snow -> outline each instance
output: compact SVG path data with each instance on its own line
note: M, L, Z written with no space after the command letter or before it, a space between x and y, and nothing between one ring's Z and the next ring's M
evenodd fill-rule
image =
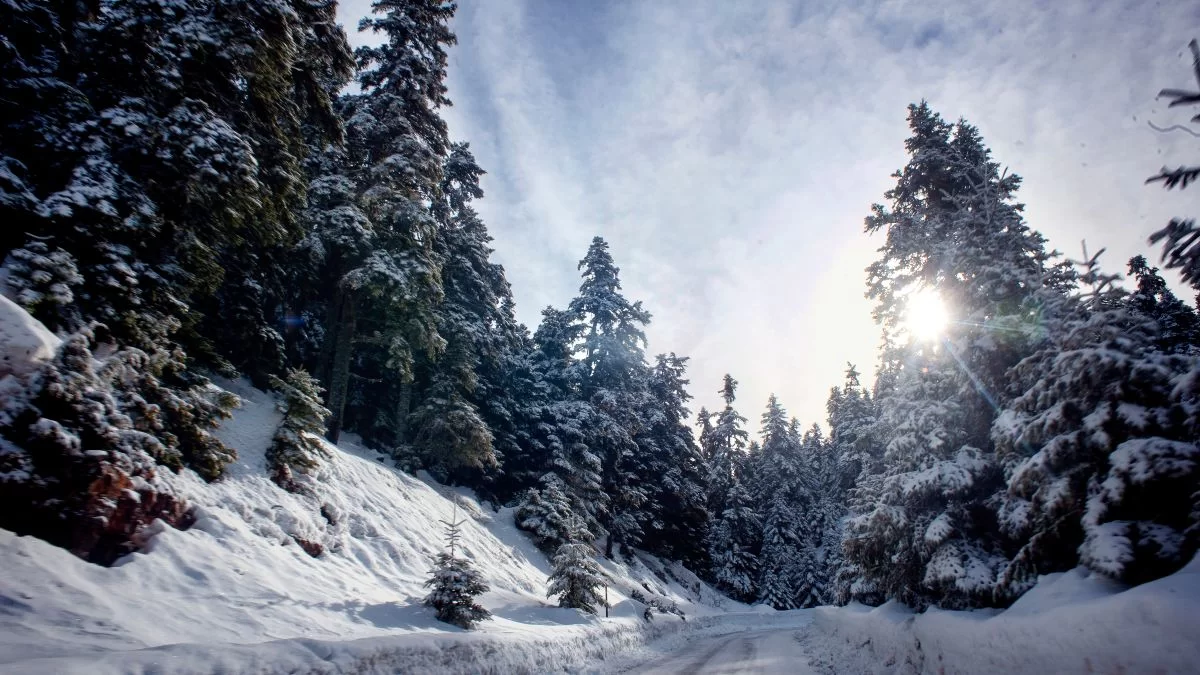
M22 399L30 389L31 381L42 364L52 359L61 344L61 340L19 306L6 296L0 294L0 423L16 408L16 402ZM12 449L5 444L0 444L0 454ZM0 289L5 286L0 279Z
M434 669L445 672L499 672L577 669L654 638L709 625L723 613L745 607L721 597L684 568L641 554L624 562L601 561L602 573L609 579L610 619L559 608L547 595L548 560L514 524L512 509L493 510L466 491L402 473L351 438L338 447L328 446L329 456L303 483L309 495L286 492L269 480L264 454L281 419L273 397L242 382L219 381L244 402L218 435L240 453L225 479L208 485L192 472L159 475L195 508L196 524L184 532L156 522L144 551L122 558L111 569L90 564L42 541L0 530L0 668L7 673L389 672ZM443 546L442 524L456 511L463 522L460 553L476 563L490 589L479 600L495 617L470 633L435 620L432 609L420 605L433 557ZM657 613L649 624L642 619L644 605L629 598L632 590L678 606L688 619ZM300 541L323 547L315 558L298 545Z
M9 377L22 378L29 376L44 362L52 358L61 342L56 336L19 306L7 297L0 295L0 382Z
M1175 574L1128 590L1103 576L1080 569L1041 577L1036 585L1007 610L945 611L932 609L920 615L894 602L875 609L856 604L843 608L814 609L814 631L805 640L810 653L827 671L881 674L922 673L1105 673L1136 672L1173 673L1194 672L1200 657L1200 631L1195 618L1200 615L1200 558Z
M612 672L645 674L692 673L722 673L743 672L803 675L816 672L807 668L808 656L801 641L811 623L812 610L793 610L777 612L759 604L757 611L734 613L718 617L710 617L705 626L688 633L680 633L645 644L607 662L594 664L591 669L598 673Z

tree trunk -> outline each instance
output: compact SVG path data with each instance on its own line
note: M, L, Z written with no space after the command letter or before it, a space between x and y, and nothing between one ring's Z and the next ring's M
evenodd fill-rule
M336 330L326 338L333 341L330 361L327 406L331 413L326 434L328 440L332 443L337 443L342 428L345 403L348 391L349 373L353 350L353 341L356 330L356 314L355 299L352 294L339 289L334 299L337 309Z
M399 446L408 443L409 424L408 420L411 409L411 402L414 385L414 382L401 382L397 403L395 415L396 444Z

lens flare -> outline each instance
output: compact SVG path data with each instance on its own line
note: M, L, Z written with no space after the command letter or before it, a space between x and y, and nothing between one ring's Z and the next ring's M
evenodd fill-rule
M927 341L937 340L944 334L949 322L949 316L944 304L936 292L930 289L922 289L908 295L906 303L905 329L913 339Z

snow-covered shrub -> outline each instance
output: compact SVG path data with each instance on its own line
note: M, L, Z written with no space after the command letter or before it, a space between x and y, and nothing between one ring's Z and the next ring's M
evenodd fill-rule
M42 538L93 562L107 564L138 547L140 530L159 517L171 524L187 524L185 505L155 478L158 463L179 465L178 450L159 439L161 407L146 401L142 385L152 370L151 357L137 350L119 350L98 361L93 354L93 330L85 329L67 338L53 361L45 365L27 404L0 428L0 433L7 441L0 459L0 527Z

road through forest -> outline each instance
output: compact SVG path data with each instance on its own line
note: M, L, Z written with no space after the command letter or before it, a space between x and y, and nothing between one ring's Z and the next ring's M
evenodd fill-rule
M626 671L638 675L681 673L704 675L760 674L775 675L816 675L817 671L811 668L805 648L798 640L800 629L794 627L786 629L750 630L694 641L676 652Z

